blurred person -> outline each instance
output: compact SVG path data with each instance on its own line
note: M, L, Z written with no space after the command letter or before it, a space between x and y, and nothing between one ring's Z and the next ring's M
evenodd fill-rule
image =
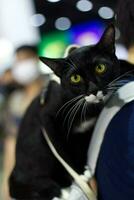
M125 46L128 50L128 61L132 63L134 63L134 1L132 0L120 0L118 1L117 14L117 24L121 32L121 35L122 41Z
M21 88L21 85L16 82L12 74L12 72L11 68L7 69L6 69L0 77L0 113L1 111L0 120L1 129L3 126L3 116L2 112L3 114L5 107L6 109L6 104L10 95L11 95L11 93L20 88Z
M10 96L10 93L16 89L20 89L18 88L22 86L17 82L16 81L13 76L12 73L12 69L10 68L8 69L6 69L2 75L0 77L0 87L4 87L5 90L7 95L9 94Z
M44 81L41 76L39 71L38 64L37 48L34 46L25 45L20 47L16 50L16 57L14 65L12 69L12 75L14 79L18 84L22 86L22 88L17 90L11 94L9 100L8 98L7 108L5 112L5 129L6 137L4 145L4 151L3 172L3 183L2 192L3 200L8 200L10 199L9 195L8 186L8 178L14 164L14 155L16 140L17 133L18 129L21 119L27 108L33 99L40 91L43 86L44 82Z
M8 96L8 94L14 90L15 82L15 81L12 75L11 69L9 69L5 70L5 71L0 77L0 94L3 94L4 96Z
M0 158L2 161L3 157L3 149L4 133L4 126L5 128L4 123L5 125L4 120L4 116L5 110L7 106L7 102L9 97L10 97L11 93L15 91L15 90L20 88L20 86L14 79L12 75L12 73L11 68L9 68L5 70L0 76ZM1 165L0 170L2 170L2 166Z
M10 68L6 70L4 71L6 72L2 72L4 73L0 75L0 108L1 106L1 105L8 97L15 89L19 88L19 84L17 84L17 83L14 79L12 75L12 72Z

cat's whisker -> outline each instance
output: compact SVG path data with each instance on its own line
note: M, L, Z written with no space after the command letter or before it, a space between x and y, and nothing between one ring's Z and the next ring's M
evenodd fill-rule
M128 80L123 80L125 81L116 82L111 85L112 86L119 86L124 84L128 82Z
M81 111L81 116L80 121L82 124L83 118L83 113L85 101L84 103Z
M120 79L121 78L127 76L125 75L130 75L128 74L134 71L134 69L132 70L131 70L123 74L116 78L107 85L109 86L113 85L111 84L113 83Z
M87 106L87 102L85 100L85 104L84 115L84 119L86 122L86 118Z
M73 118L72 116L72 121L71 121L69 129L68 130L67 137L68 139L69 135L71 129L76 115L79 110L79 109L81 106L83 102L83 99L80 99L78 102L78 107L77 107L75 112L74 113Z
M69 126L69 122L72 116L75 111L77 106L78 106L80 101L81 101L81 98L78 102L77 101L71 110L70 108L68 115L70 114L69 118L68 119L68 128Z
M120 87L124 85L126 83L121 83L123 84L114 84L110 86L112 87Z
M85 114L84 116L85 111L85 107L87 102L85 100L84 102L81 113L81 124L83 121L87 121L85 119ZM83 119L82 120L82 118L83 118Z
M121 87L129 81L127 80L123 80L125 81L116 82L109 86L108 88L120 88Z
M67 65L68 63L69 65L68 64L65 70L64 68L64 73L68 73L70 70L70 64L67 62L66 61Z
M116 87L117 88L110 87L112 88L107 88L108 91L113 91L113 92L119 89L119 86L118 88Z
M56 115L56 118L58 116L60 112L64 109L64 112L66 110L69 105L70 105L75 101L82 97L84 95L80 95L66 102L58 111Z
M76 65L74 63L70 57L69 59L70 63L71 63L73 68L77 71L78 70Z
M76 102L72 109L69 110L68 117L69 115L67 122L67 126L69 129L69 123L72 116L75 111L78 104L78 102Z
M65 125L65 123L70 113L70 111L71 113L73 109L74 109L76 105L77 104L73 105L74 106L70 108L65 117L63 123L63 128Z
M68 119L68 129L70 124L69 125L70 121L70 120L74 113L76 109L79 104L79 102L81 99L77 102L76 102L73 108L70 112L69 114L70 114L69 118Z
M76 99L75 100L71 102L63 108L62 114L66 113L65 112L69 107L70 106L74 103L78 101L76 100L80 100L78 99L80 98ZM71 106L70 110L72 108Z
M108 89L117 89L121 86L110 86L112 87L108 87Z
M129 74L134 71L134 70L131 70L127 72L118 77L111 82L107 85L107 90L111 90L115 91L121 87L128 82L128 78L133 77L134 77L132 74ZM119 80L124 77L126 79Z
M63 126L65 126L65 123L69 115L75 107L75 105L76 107L78 102L76 102L69 110L66 115L63 122ZM80 100L79 99L79 101L80 101Z
M107 90L116 90L123 86L125 84L121 85L115 86L117 85L109 87L108 86Z
M127 83L128 81L128 79L123 79L125 80L120 80L110 85L113 86L120 87Z

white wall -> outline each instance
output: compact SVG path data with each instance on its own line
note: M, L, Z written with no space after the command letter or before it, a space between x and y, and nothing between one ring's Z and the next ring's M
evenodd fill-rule
M32 0L0 0L0 74L7 68L9 68L12 64L13 54L14 48L24 44L34 44L38 42L39 40L39 30L31 25L30 23L30 19L33 14L35 14L34 6Z
M12 42L14 44L12 45L18 46L25 43L29 43L33 44L37 42L39 39L39 34L37 28L33 27L32 26L30 23L30 17L35 13L34 9L33 2L32 0L0 0L0 37L5 38Z

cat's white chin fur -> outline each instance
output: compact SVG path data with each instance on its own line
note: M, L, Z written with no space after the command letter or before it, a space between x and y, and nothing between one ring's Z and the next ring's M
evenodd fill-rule
M88 96L85 96L85 98L86 102L91 103L99 103L101 99L102 101L104 98L102 91L98 91L96 95L92 94Z

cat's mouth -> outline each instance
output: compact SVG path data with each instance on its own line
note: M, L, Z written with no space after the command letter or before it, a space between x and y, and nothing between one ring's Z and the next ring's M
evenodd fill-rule
M96 94L95 96L95 94L91 94L87 96L84 97L85 101L89 103L96 103L94 104L101 102L105 100L105 96L102 91L98 91Z

